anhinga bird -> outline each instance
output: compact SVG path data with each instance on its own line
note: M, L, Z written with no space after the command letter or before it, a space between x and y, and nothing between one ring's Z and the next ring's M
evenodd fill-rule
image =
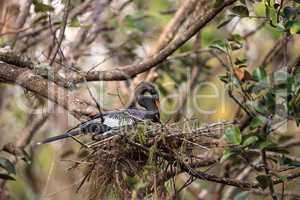
M135 125L140 121L150 120L153 122L160 122L159 105L159 94L154 85L148 82L141 82L137 87L135 91L134 100L135 104L137 104L143 108L139 108L135 105L125 109L114 111L103 112L94 116L89 120L79 124L74 128L68 131L63 134L56 136L50 137L37 144L43 144L82 134L100 135L112 130L117 130L123 127L131 127Z

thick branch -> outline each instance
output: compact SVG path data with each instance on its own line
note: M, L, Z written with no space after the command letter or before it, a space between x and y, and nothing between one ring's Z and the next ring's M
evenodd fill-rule
M197 3L197 1L193 0L184 0L186 1L182 1L181 5L163 31L160 35L158 41L158 42L154 48L150 51L150 55L154 55L167 46L174 38L180 29L182 25L193 11L194 10ZM155 72L155 68L152 68L148 73L145 80L152 81L157 77L157 73ZM143 78L145 77L140 77Z
M242 181L230 178L217 176L200 171L195 170L191 165L187 164L179 159L176 158L172 155L158 150L157 155L163 158L171 164L177 163L177 164L181 169L183 171L190 175L190 176L204 180L223 184L233 186L240 188L244 190L258 189L261 187L259 183L258 182ZM149 153L149 148L146 147L140 144L127 140L126 141L127 143L141 149L142 150L148 153ZM287 181L288 180L292 180L296 178L300 177L300 172L296 172L286 176ZM273 180L273 184L275 185L283 182L283 180L279 178Z
M122 67L117 68L109 71L97 71L86 73L85 77L87 81L97 81L101 80L105 81L120 80L125 80L133 77L140 73L144 72L150 69L160 63L169 56L173 53L181 46L198 32L206 25L215 17L226 7L237 1L235 0L228 0L218 7L213 9L205 16L198 21L185 32L178 37L173 41L165 48L158 53L152 56L137 64L133 64ZM85 81L84 77L80 77L76 76L78 77L74 77L72 81L76 83Z
M0 63L0 81L17 84L28 90L48 99L61 106L70 112L76 117L79 118L83 115L88 115L95 114L96 110L94 106L90 103L83 99L75 95L71 92L65 89L60 87L54 83L47 80L40 76L33 73L32 70L25 68L21 68L5 63Z

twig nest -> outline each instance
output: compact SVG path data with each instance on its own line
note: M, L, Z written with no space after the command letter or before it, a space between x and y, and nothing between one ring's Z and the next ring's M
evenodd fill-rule
M149 123L141 124L133 129L126 129L126 128L104 138L100 138L87 144L88 155L85 156L82 163L87 163L86 176L81 185L88 180L92 182L92 194L97 197L118 191L118 194L124 197L125 194L133 184L131 179L137 180L142 180L147 179L147 176L155 174L162 170L168 170L170 167L170 160L166 159L168 156L174 158L171 162L176 163L176 158L192 165L197 161L203 162L208 159L208 163L215 162L219 159L214 157L215 148L219 147L223 148L226 143L221 139L226 127L233 125L233 122L221 122L209 124L202 126L195 123L195 120L187 120L185 121L176 123L158 124ZM138 190L147 190L147 184ZM136 179L134 177L140 177Z

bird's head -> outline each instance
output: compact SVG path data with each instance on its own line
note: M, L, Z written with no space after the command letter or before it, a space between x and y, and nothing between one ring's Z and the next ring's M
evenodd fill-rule
M149 82L143 81L136 87L135 94L135 99L137 103L137 104L146 109L146 111L153 112L151 113L156 113L158 119L156 120L159 120L159 95L158 91L153 84Z

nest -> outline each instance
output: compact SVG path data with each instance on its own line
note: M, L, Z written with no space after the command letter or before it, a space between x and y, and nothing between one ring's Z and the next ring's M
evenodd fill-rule
M196 120L187 120L185 121L176 123L156 124L148 122L144 124L140 124L132 129L123 129L116 132L112 132L83 145L87 155L76 166L83 165L86 167L85 177L80 185L78 189L87 182L91 183L90 189L91 199L100 199L104 196L108 198L117 199L132 198L132 189L138 190L138 194L144 196L154 190L152 185L150 180L153 174L158 174L178 167L175 162L179 160L196 168L202 166L206 160L208 165L216 162L216 159L212 160L207 158L211 158L218 153L216 149L222 148L228 144L221 138L226 128L233 125L233 122L221 122L209 124L202 126L198 125ZM202 163L202 165L197 165L197 163Z

